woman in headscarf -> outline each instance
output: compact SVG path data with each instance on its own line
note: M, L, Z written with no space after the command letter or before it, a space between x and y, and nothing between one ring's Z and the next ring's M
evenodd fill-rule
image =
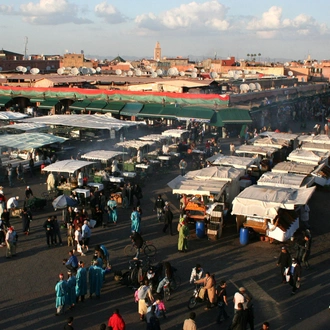
M180 222L178 227L179 231L178 244L178 251L181 252L187 252L188 248L188 239L190 231L186 223L186 218L180 218Z

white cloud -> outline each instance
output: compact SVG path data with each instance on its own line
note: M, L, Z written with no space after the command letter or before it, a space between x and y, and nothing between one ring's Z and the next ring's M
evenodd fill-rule
M14 10L13 6L5 5L0 5L0 13L5 14L10 14L14 12Z
M152 13L140 15L136 17L135 22L139 28L150 29L150 30L157 29L187 29L194 30L206 28L214 30L225 30L229 29L230 25L229 21L226 18L228 8L223 5L216 0L213 0L203 3L192 2L188 4L183 4L176 8L164 12L157 16Z
M118 11L113 5L110 5L105 1L95 6L95 12L96 16L103 18L106 22L112 24L116 24L121 23L127 21L127 17L126 19L123 14Z
M270 30L266 30L268 31L257 31L256 34L259 38L264 39L272 39L276 37L278 33L278 31Z
M268 11L262 14L262 18L261 19L253 18L248 24L246 29L253 30L277 29L281 26L282 8L276 6L272 6Z
M20 5L19 10L14 10L13 6L8 6L0 5L0 13L3 13L11 15L17 15L22 16L22 20L30 24L37 25L56 25L68 23L80 24L84 24L93 23L89 20L78 16L79 12L79 9L77 5L71 3L67 0L40 0L36 3L32 2L25 4Z

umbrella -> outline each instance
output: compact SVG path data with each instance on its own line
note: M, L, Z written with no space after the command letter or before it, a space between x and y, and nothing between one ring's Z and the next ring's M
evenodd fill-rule
M79 203L76 200L71 198L71 197L64 195L59 195L52 203L52 204L55 210L60 209L64 209L69 206L75 206Z

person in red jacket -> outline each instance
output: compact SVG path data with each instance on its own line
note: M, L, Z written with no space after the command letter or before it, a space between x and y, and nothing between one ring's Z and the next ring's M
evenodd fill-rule
M122 317L119 313L119 310L117 309L115 309L112 316L109 318L108 325L109 329L116 330L125 330L125 323Z

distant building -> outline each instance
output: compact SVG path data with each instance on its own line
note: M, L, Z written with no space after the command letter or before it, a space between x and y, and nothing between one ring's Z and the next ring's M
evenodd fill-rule
M24 56L25 55L13 52L11 52L3 49L1 50L0 51L0 60L23 60L24 58Z
M157 42L155 47L154 50L154 60L156 61L160 61L161 59L161 49L160 44L161 43Z

